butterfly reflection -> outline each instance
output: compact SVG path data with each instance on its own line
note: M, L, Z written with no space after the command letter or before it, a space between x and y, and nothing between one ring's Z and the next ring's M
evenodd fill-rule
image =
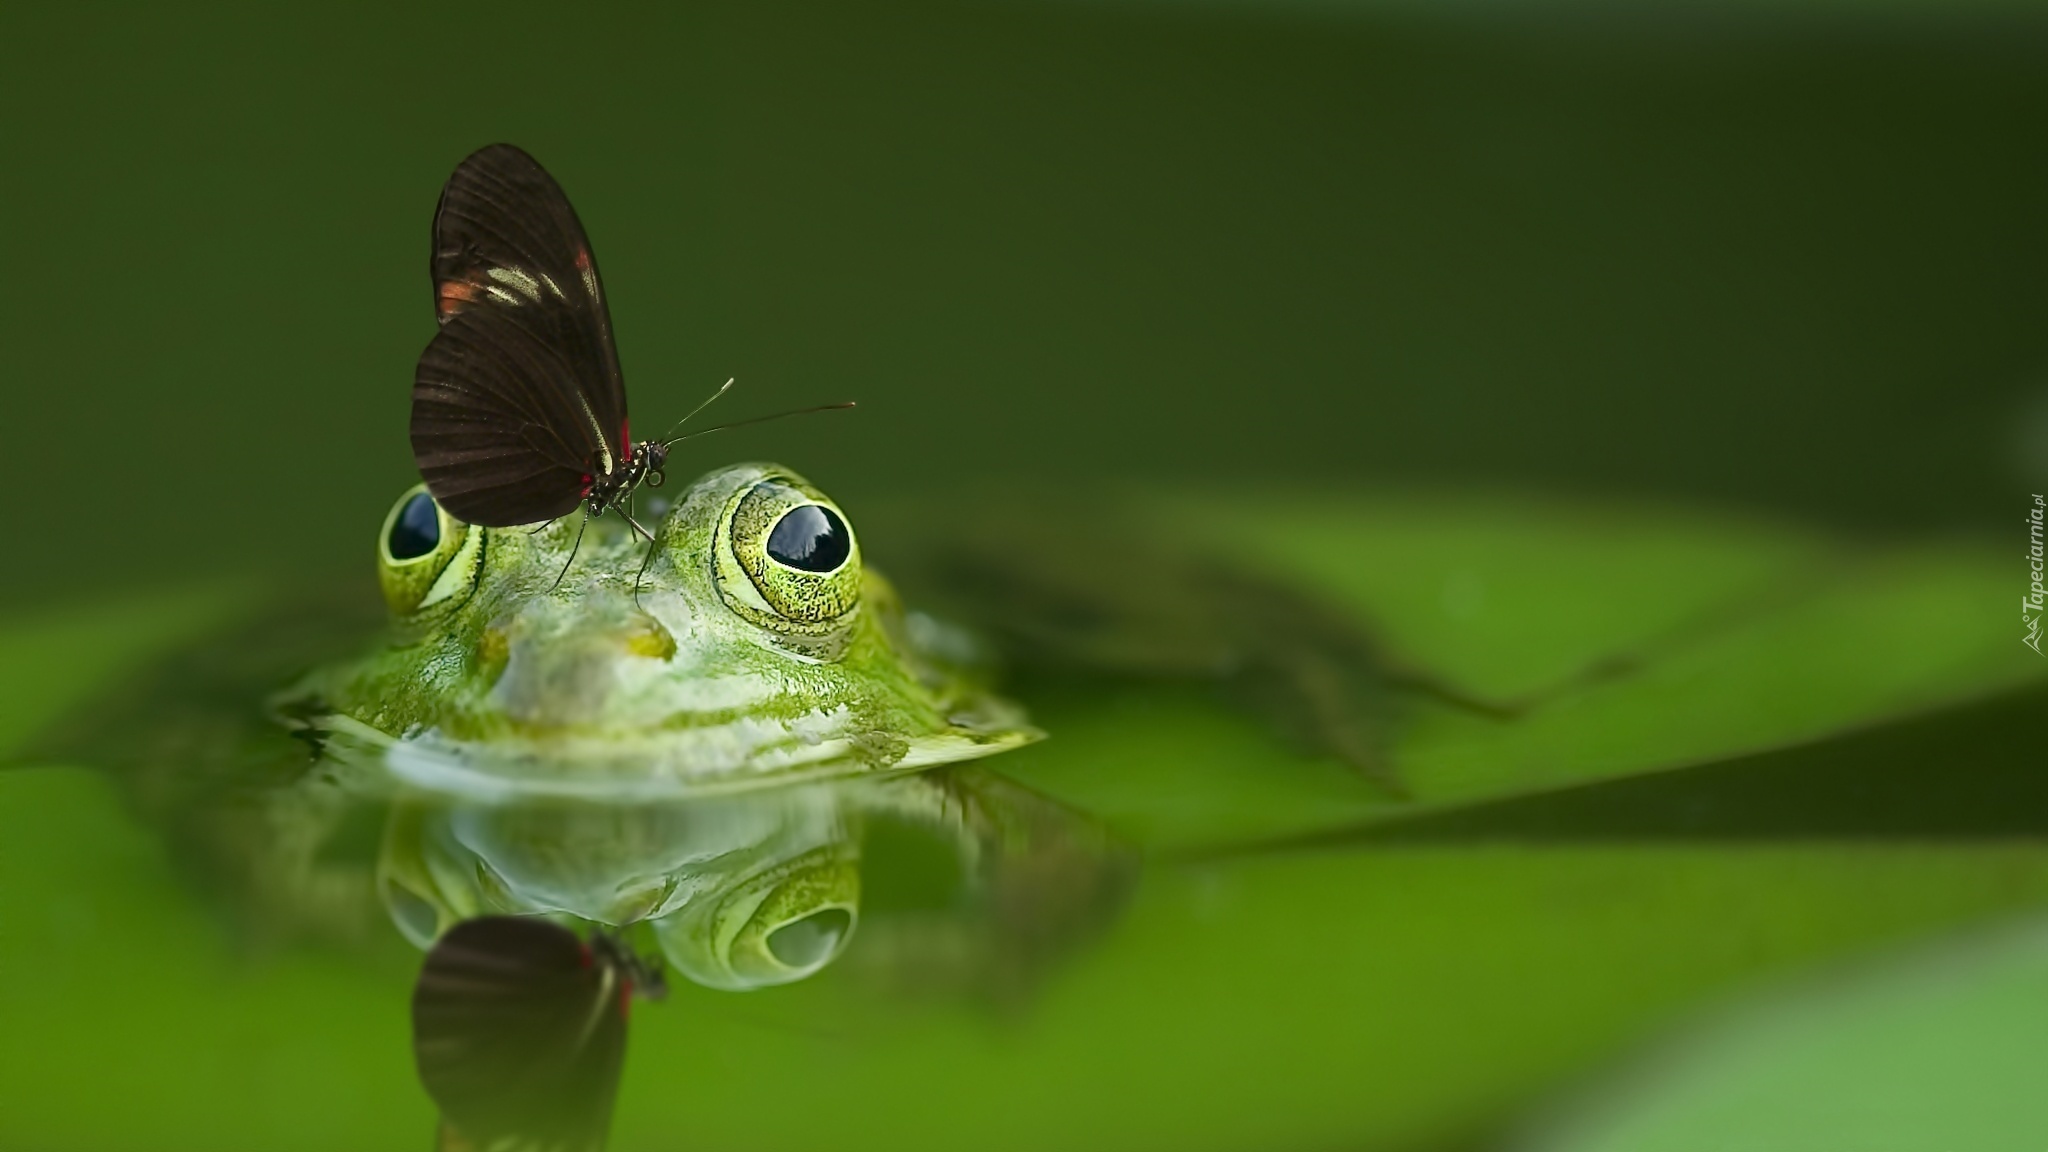
M660 998L666 991L659 969L611 935L600 931L584 939L556 923L537 917L487 916L456 924L429 950L412 996L413 1046L421 1083L442 1113L437 1147L448 1152L511 1150L582 1152L605 1146L624 1056L630 1008L635 997Z

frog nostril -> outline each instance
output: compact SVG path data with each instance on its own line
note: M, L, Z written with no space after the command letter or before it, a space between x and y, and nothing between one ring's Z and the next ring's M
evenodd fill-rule
M654 659L667 660L674 658L678 646L673 636L663 624L652 616L642 615L634 623L626 638L625 650L632 655Z

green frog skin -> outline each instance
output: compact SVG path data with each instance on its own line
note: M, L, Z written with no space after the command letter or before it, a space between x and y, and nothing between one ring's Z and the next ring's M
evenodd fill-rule
M278 700L279 713L308 728L383 750L383 763L401 783L474 798L549 795L620 799L713 794L793 781L922 768L998 753L1038 738L1017 708L986 690L968 636L903 608L890 584L864 564L848 518L826 495L786 468L750 463L714 471L692 484L654 528L652 552L612 522L568 519L535 528L479 528L455 521L419 486L398 499L378 537L378 571L392 619L389 641L379 652L312 674ZM800 548L823 527L822 546L807 557Z

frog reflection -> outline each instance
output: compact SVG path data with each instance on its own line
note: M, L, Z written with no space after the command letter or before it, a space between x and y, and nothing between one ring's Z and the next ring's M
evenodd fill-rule
M410 799L396 806L378 865L378 890L398 928L423 948L458 921L486 914L561 914L612 926L648 923L671 967L697 983L732 991L783 983L811 974L829 963L850 942L860 907L858 814L843 789L814 785L690 801L625 806L600 804L444 805Z
M953 941L940 951L950 958L986 961L999 951L1042 960L1065 951L1121 901L1133 862L1099 825L997 776L969 768L884 779L834 782L631 805L553 801L512 804L453 803L414 796L395 802L377 865L378 894L399 931L423 948L457 922L492 914L542 914L619 927L643 925L675 972L698 984L734 992L787 983L816 974L846 952L862 922L862 854L864 837L877 825L937 836L950 846L960 896L943 910ZM883 921L881 949L899 957L912 932L929 935L929 916ZM1060 888L1018 900L1015 889L1028 878ZM962 949L959 940L977 937L988 946Z

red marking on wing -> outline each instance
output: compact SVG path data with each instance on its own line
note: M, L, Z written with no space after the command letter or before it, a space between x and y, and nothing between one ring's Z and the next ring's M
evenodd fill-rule
M590 968L594 961L593 951L587 943L579 943L579 963L582 968Z
M576 254L574 262L580 272L587 272L591 267L591 257L587 248L579 248Z
M581 482L583 484L578 498L586 497L590 494L594 481L592 474L587 473L582 475Z
M620 438L619 442L622 449L630 450L632 442L630 436L630 423L629 419L622 419Z
M475 300L480 290L476 284L460 280L450 280L440 283L437 294L437 305L440 315L444 318L456 314L462 306Z
M621 981L618 993L618 1009L622 1020L629 1018L634 989L633 983L629 978Z

